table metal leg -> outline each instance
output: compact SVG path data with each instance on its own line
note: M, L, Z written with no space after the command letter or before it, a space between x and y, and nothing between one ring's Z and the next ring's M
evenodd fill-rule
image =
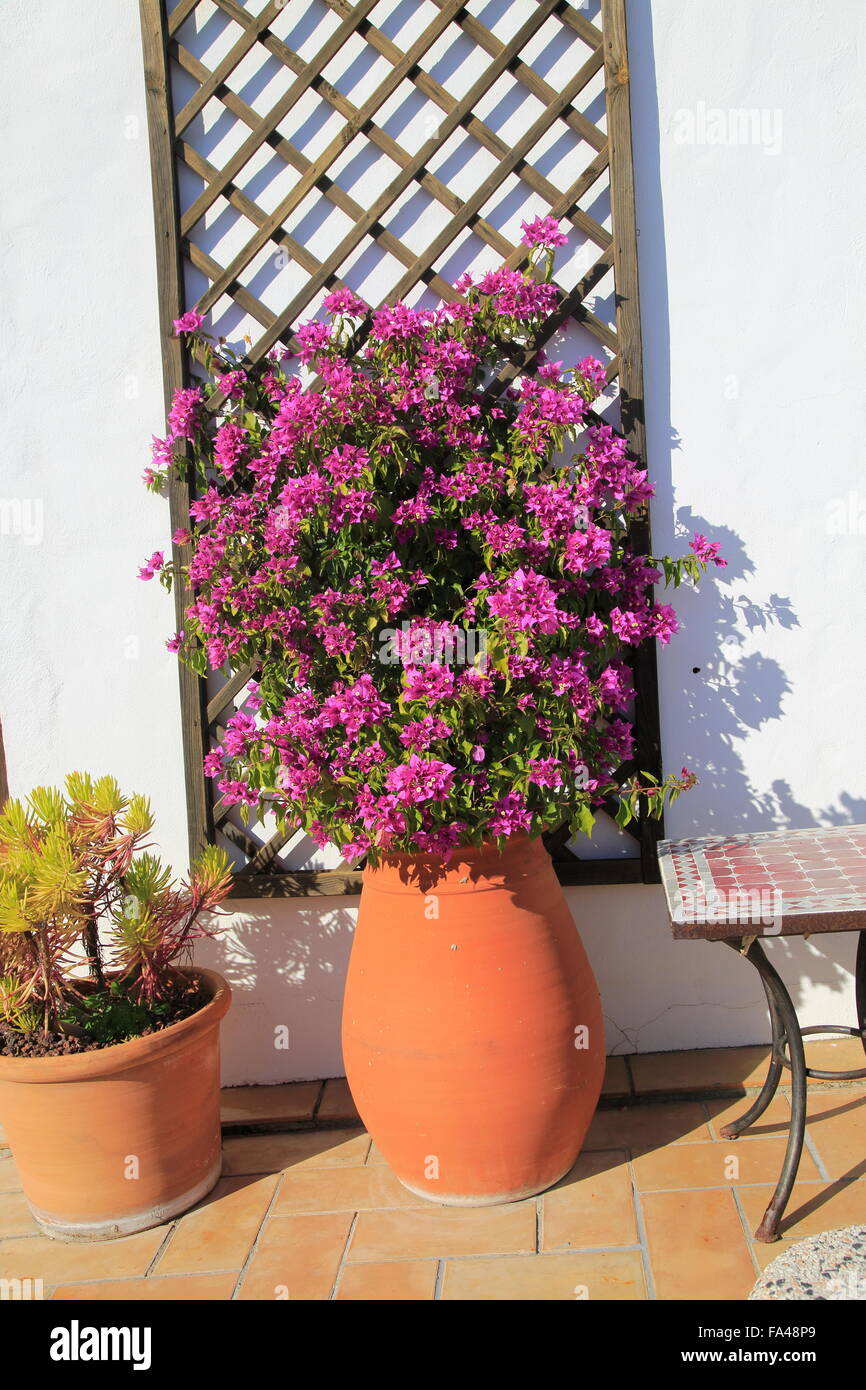
M772 1030L772 1053L769 1069L761 1091L753 1104L740 1118L723 1126L720 1131L722 1137L736 1139L745 1130L758 1120L767 1108L776 1092L783 1073L783 1058L786 1034L777 1010L772 991L762 976L762 982L767 1000Z
M855 970L855 992L857 1016L857 1023L863 1047L866 1053L866 931L860 931L859 936Z
M802 1037L794 1007L783 981L768 960L759 941L755 940L745 954L758 971L768 998L773 1034L773 1044L770 1068L760 1095L748 1112L722 1132L729 1137L735 1137L764 1112L778 1085L783 1066L789 1065L792 1075L791 1118L784 1162L778 1184L755 1235L757 1240L770 1244L778 1239L778 1229L793 1186L801 1156L805 1132L807 1075ZM787 1045L788 1059L783 1055Z

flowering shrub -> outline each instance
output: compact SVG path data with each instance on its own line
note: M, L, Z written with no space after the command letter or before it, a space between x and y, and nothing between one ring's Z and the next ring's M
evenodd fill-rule
M667 643L678 627L673 610L651 596L656 580L696 579L709 563L722 564L716 546L697 536L688 555L658 562L633 550L627 530L653 493L645 472L628 456L624 439L589 414L605 383L605 366L589 357L570 369L535 353L536 372L501 373L508 361L530 360L532 335L555 307L560 293L551 282L553 247L564 240L551 218L524 225L528 265L457 280L458 298L431 311L398 304L373 311L346 288L324 301L330 319L300 326L298 360L282 348L254 367L204 335L195 310L175 323L206 366L208 383L178 391L145 481L160 492L171 471L193 478L192 527L173 536L187 555L192 594L183 629L167 644L197 671L253 667L258 680L204 763L225 801L261 812L266 805L321 843L337 842L348 859L386 849L446 853L457 844L553 828L569 815L573 830L591 831L594 809L617 785L615 771L632 757L631 676L623 651L651 638ZM626 783L620 820L628 821L641 795L654 813L694 779ZM171 586L175 566L157 551L140 571ZM562 447L582 434L581 452L560 462Z

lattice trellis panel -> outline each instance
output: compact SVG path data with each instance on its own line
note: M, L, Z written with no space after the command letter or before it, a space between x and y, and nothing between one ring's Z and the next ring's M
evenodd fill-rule
M555 268L564 299L534 344L593 353L608 361L609 398L601 416L623 429L637 458L644 456L642 363L636 256L625 1L473 0L310 0L140 0L153 175L163 362L167 400L195 371L171 332L171 321L194 303L209 316L211 330L234 341L247 337L249 359L257 360L278 342L290 343L296 323L315 315L325 295L344 283L371 303L455 299L452 283L464 269L523 264L520 221L552 213L571 233ZM253 671L206 683L181 668L181 695L191 850L215 838L233 850L237 896L358 892L361 875L347 866L318 863L309 845L287 840L271 826L245 827L234 809L212 801L201 767L203 753L241 703ZM641 820L625 834L610 824L601 857L578 857L565 829L547 838L560 878L573 884L656 880L658 823ZM637 747L633 767L660 774L655 652L649 646L635 654ZM190 498L183 485L171 486L172 525L185 525ZM506 370L501 381L534 361L532 352ZM178 627L190 595L177 589ZM648 546L648 524L635 539Z

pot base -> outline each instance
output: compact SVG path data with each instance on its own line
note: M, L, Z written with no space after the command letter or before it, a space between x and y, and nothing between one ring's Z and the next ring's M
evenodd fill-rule
M121 1238L158 1226L189 1210L210 1193L222 1174L222 1154L205 1178L192 1189L171 1201L118 1219L91 1223L81 1222L69 1223L53 1217L28 1203L32 1214L42 1233L52 1239L69 1243L103 1242Z
M429 1190L414 1185L400 1178L398 1180L404 1188L414 1195L424 1198L432 1205L459 1207L482 1207L504 1205L528 1199L550 1190L566 1176L573 1166L577 1155L556 1177L539 1185L535 1184L521 1190L478 1196L467 1196L452 1194L445 1196L434 1194Z

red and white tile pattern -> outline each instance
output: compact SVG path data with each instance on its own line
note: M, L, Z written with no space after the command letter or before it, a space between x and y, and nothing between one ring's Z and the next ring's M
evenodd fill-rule
M816 932L866 929L866 825L807 830L760 832L727 836L713 836L659 842L659 863L674 934L678 937L722 938L741 935L808 934Z

